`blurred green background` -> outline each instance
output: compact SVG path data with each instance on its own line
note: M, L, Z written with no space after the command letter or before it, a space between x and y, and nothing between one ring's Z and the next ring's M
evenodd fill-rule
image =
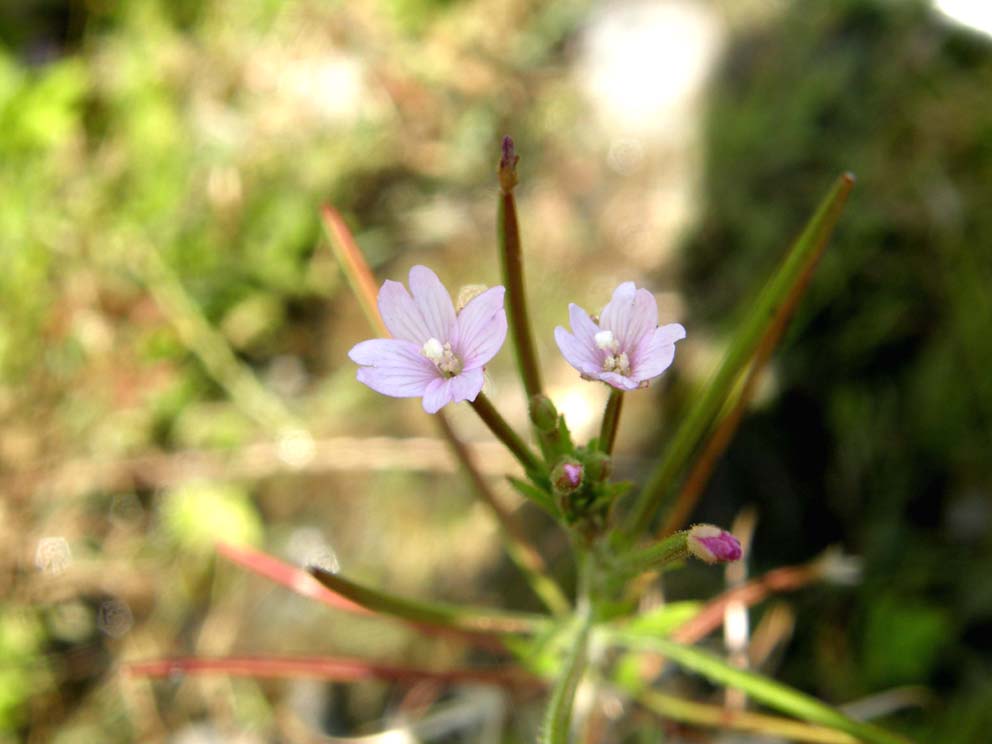
M428 263L448 284L497 283L494 169L501 135L512 133L522 156L518 194L538 341L550 392L580 434L593 430L606 392L579 379L557 354L551 335L572 301L596 310L619 281L632 279L656 292L663 321L681 321L690 331L671 374L627 404L618 445L625 476L645 472L691 392L704 383L738 318L838 172L854 170L859 183L826 258L756 402L697 510L696 518L729 524L745 506L757 509L751 572L807 560L831 544L862 558L862 580L854 586L809 588L757 609L752 620L779 628L767 671L827 700L875 716L898 709L890 724L921 741L982 742L992 726L992 102L992 36L950 22L923 2L630 1L378 0L355 2L37 0L0 6L0 741L302 741L383 730L427 694L401 686L200 677L148 682L119 674L120 663L169 655L340 654L445 666L467 659L465 649L382 622L358 620L306 601L214 557L215 538L254 545L294 563L321 562L405 594L530 609L537 604L501 552L496 527L457 474L419 402L386 400L357 384L345 351L369 333L321 235L317 208L331 202L346 216L380 280ZM475 690L456 693L477 717L443 741L524 741L534 734L540 704ZM523 428L524 402L507 350L490 367L490 396ZM454 425L479 447L493 476L510 466L469 411L455 410ZM567 577L567 543L540 516L523 512L547 559ZM623 741L658 724L635 718L607 740ZM981 1L943 4L982 11Z

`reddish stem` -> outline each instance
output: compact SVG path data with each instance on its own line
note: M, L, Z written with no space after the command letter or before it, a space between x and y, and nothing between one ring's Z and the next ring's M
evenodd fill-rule
M222 674L233 676L268 678L290 678L309 677L345 682L372 679L392 681L411 681L430 680L446 683L472 682L510 687L539 688L545 683L517 668L493 669L472 669L468 668L437 670L406 666L374 663L365 660L334 657L265 657L245 656L220 658L189 657L136 662L125 665L124 669L129 674L141 677L161 678L184 674Z

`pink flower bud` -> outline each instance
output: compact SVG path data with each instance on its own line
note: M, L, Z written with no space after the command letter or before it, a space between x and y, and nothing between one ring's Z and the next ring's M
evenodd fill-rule
M739 542L732 534L713 525L705 524L697 524L690 529L687 539L687 545L690 553L707 563L713 564L718 563L732 562L740 559L742 555L742 550Z
M553 487L556 492L562 494L568 494L574 492L581 486L583 478L583 468L581 464L574 460L566 459L559 462L552 471L551 476Z
M582 477L582 465L567 463L563 466L563 474L572 488L576 488L580 485Z

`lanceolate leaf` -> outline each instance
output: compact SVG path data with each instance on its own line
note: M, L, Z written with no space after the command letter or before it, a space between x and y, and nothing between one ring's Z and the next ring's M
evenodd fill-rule
M324 586L305 571L260 551L244 546L237 546L219 541L216 547L218 553L229 560L255 573L279 584L301 595L341 610L362 614L372 614L369 610Z
M399 618L413 623L446 628L466 632L492 635L513 634L527 634L541 631L548 626L548 619L539 615L487 610L464 606L429 602L401 597L368 587L316 567L311 567L310 572L315 578L332 591L349 599L361 606L378 613Z
M630 690L636 701L649 710L665 718L699 726L758 733L778 739L782 738L798 742L811 742L817 744L858 744L859 740L844 732L769 715L728 709L720 706L704 704L650 690Z
M612 631L611 638L629 649L657 653L684 668L697 673L717 684L743 690L756 700L781 712L809 722L842 731L870 744L908 744L908 740L874 725L853 720L837 710L808 695L762 675L735 667L718 657L694 647L683 645L665 638L640 636L629 633Z
M380 315L377 304L377 293L375 280L361 251L340 213L329 205L324 205L321 211L323 225L333 251L343 272L369 323L379 335L385 337L389 335Z
M751 359L766 331L775 321L778 309L787 301L793 287L802 280L811 257L822 253L838 220L854 181L853 175L845 174L838 179L805 228L779 268L756 300L752 309L745 317L726 352L719 368L680 426L661 460L647 480L625 522L625 533L628 538L636 537L647 529L657 513L662 510L672 491L673 481L680 473L733 391L742 371Z

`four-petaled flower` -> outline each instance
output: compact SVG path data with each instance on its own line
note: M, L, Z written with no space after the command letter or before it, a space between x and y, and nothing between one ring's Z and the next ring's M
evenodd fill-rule
M434 272L423 266L414 266L409 273L410 293L401 283L387 280L378 293L378 304L381 316L393 338L367 340L350 349L349 357L360 366L356 379L378 392L391 397L423 397L423 410L433 414L450 402L474 401L482 388L484 380L483 368L495 355L504 343L507 332L507 318L503 307L504 287L493 287L472 298L457 314L447 291Z
M630 390L647 386L649 380L659 375L672 364L675 352L675 342L685 338L685 329L678 323L658 327L657 303L652 293L644 289L637 289L633 282L626 282L617 287L597 322L575 304L568 305L572 334L560 326L555 329L555 339L565 359L587 379L598 379L620 390Z

